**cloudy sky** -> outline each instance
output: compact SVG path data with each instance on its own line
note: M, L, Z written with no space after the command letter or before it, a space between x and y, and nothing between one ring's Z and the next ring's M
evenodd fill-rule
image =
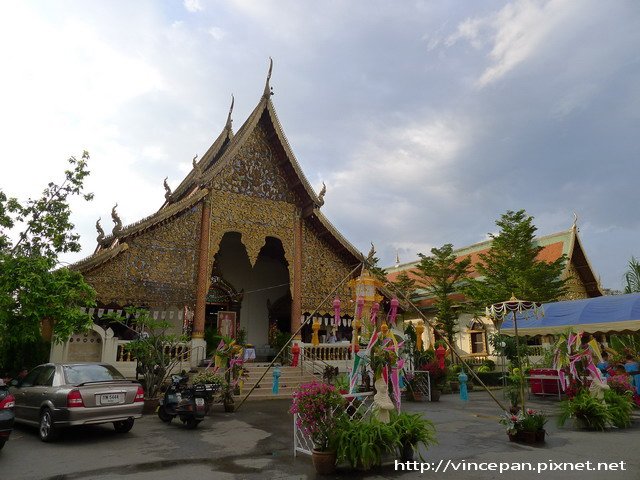
M640 256L639 170L640 146L640 6L636 0L605 2L600 0L502 1L285 1L247 0L1 2L0 7L0 163L0 187L12 196L37 195L48 181L60 178L67 157L90 151L92 172L87 189L96 193L94 202L74 205L75 222L83 238L84 252L63 259L70 262L91 253L95 245L95 220L101 215L106 231L111 229L110 210L115 202L125 225L157 210L164 201L163 177L175 188L190 168L193 155L203 154L224 126L231 95L235 95L234 125L237 130L261 96L270 56L274 58L273 99L285 132L306 175L317 190L327 183L325 214L353 244L365 253L373 241L384 264L413 261L418 253L449 242L458 248L485 239L501 212L523 208L533 215L541 235L570 228L575 211L587 253L605 288L621 288L626 263L632 255Z

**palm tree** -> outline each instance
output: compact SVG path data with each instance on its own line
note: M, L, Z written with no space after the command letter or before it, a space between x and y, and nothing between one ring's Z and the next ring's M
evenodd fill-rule
M640 262L633 257L632 257L628 265L628 269L624 276L625 281L626 283L624 291L625 294L634 293L640 292Z

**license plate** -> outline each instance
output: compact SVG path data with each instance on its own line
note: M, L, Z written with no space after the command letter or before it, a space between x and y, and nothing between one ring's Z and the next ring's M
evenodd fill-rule
M203 406L205 404L205 400L202 398L196 398L195 400L196 406Z
M103 405L111 405L124 403L124 394L103 394L101 395L100 396L100 404Z

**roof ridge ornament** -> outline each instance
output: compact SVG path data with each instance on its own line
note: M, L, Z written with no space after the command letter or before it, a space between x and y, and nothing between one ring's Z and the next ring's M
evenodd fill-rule
M116 211L118 204L116 203L112 210L111 214L114 225L112 232L113 236L118 236L118 235L122 230L122 223L120 218Z
M192 163L194 174L194 181L199 185L201 181L203 173L201 168L198 164L197 162L198 154L197 154L193 157L192 162Z
M98 233L98 235L96 239L98 244L102 244L105 238L105 233L103 229L100 224L101 218L100 216L99 218L96 222L95 226Z
M168 181L168 177L165 177L163 184L165 191L165 200L170 203L171 203L172 199L172 191L168 184L167 179Z
M263 97L267 99L268 99L274 94L273 91L272 87L270 85L270 80L272 72L273 65L273 61L271 57L269 57L270 63L270 64L264 90Z
M577 227L578 217L577 213L575 212L573 212L574 220L571 229L577 231L579 231Z
M227 120L226 122L225 129L226 130L230 132L232 128L232 114L234 106L234 96L232 93L232 98L230 107Z
M325 184L323 180L322 184L323 186L318 196L319 204L321 206L325 205L324 204L324 197L326 193L327 189Z

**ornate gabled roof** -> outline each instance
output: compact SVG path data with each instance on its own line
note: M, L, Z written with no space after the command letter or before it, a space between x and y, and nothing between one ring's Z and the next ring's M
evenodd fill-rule
M71 270L85 271L89 270L109 260L128 248L128 245L123 241L132 236L141 233L146 230L167 220L192 206L207 195L208 189L202 189L183 199L178 202L171 204L155 213L127 226L123 227L116 237L112 234L105 237L98 246L95 252L91 255L69 266Z
M319 210L324 203L324 192L318 196L304 174L290 146L271 100L272 92L269 84L272 68L271 62L263 94L255 108L235 134L232 132L231 119L234 101L233 97L225 127L199 161L194 158L194 167L172 193L166 185L166 200L157 212L137 222L122 228L117 234L104 237L96 249L94 256L113 249L118 243L122 243L126 238L139 233L176 215L205 197L209 191L208 186L236 156L254 131L259 125L267 130L267 135L273 142L278 161L288 185L299 200L303 218L307 219L321 232L325 232L324 237L337 248L353 257L355 261L362 261L363 255L341 235ZM81 262L93 261L91 256ZM81 267L79 262L71 268Z
M313 214L308 217L316 226L320 230L326 231L330 234L337 244L337 246L341 247L354 257L357 262L362 262L366 257L354 247L333 225L324 215L319 209L314 209Z
M215 140L207 151L197 163L197 169L192 169L183 180L173 193L173 198L178 200L182 198L195 188L197 188L196 170L200 170L204 174L215 164L224 152L235 135L232 130L231 117L234 104L234 99L232 95L232 102L224 129Z
M69 266L70 269L82 272L88 271L104 263L120 254L128 249L128 243L118 243L110 247L99 251Z
M558 259L563 255L567 255L567 261L565 267L565 274L572 265L578 274L590 297L602 296L602 292L581 244L575 223L570 229L552 234L535 238L533 244L542 248L537 258L550 263ZM466 258L471 258L471 277L480 277L475 269L475 265L480 262L480 255L488 253L491 247L492 239L467 246L453 251L459 261ZM405 272L412 278L417 278L413 271L420 262L415 261L387 268L389 281L395 281L400 273ZM454 294L451 299L463 301L465 297L461 294Z

